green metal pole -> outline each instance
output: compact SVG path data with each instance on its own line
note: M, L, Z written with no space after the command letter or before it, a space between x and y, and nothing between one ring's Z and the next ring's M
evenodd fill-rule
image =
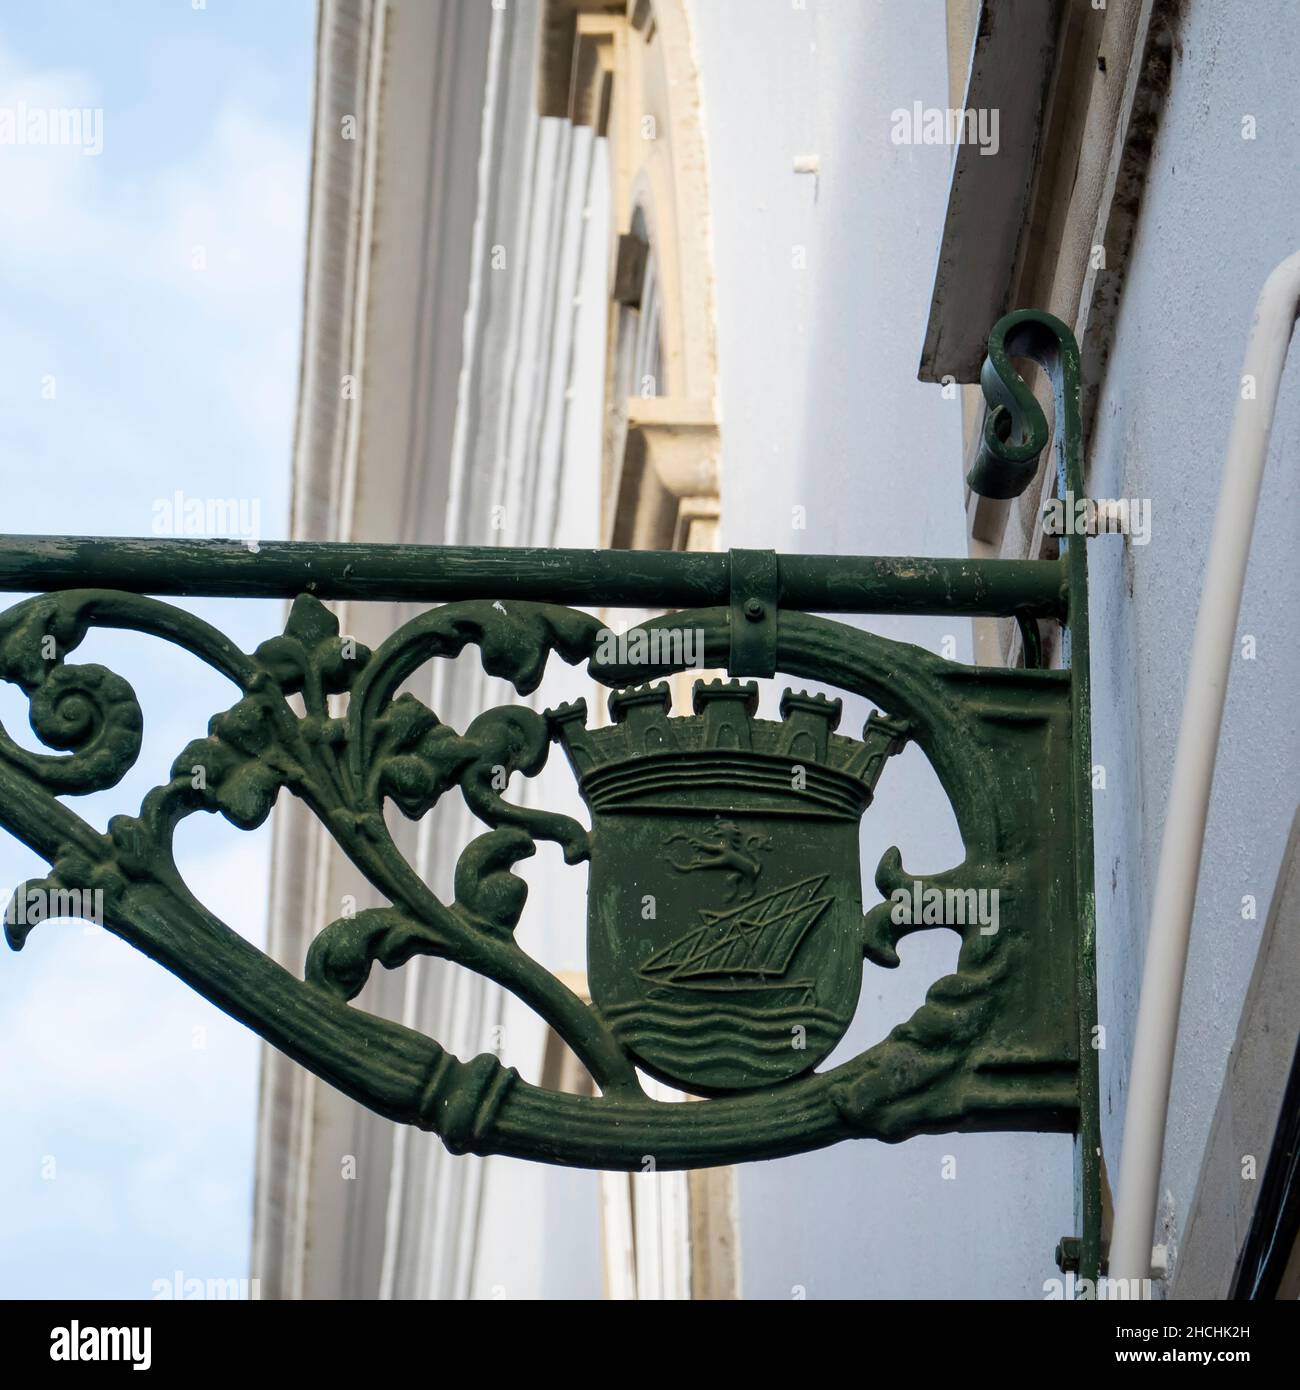
M487 596L589 606L678 608L726 605L732 596L732 559L730 554L292 542L264 542L255 551L240 541L136 538L78 538L0 535L0 591L23 593L92 588L162 596L291 598L305 592L322 599L439 603ZM797 611L928 615L1065 617L1067 571L1055 561L1042 561L781 555L777 557L779 606Z

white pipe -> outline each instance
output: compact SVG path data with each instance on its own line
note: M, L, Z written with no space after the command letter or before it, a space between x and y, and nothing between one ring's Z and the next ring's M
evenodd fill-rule
M1186 961L1211 786L1248 557L1279 385L1300 303L1300 251L1279 264L1266 281L1257 305L1243 368L1243 383L1234 415L1192 650L1151 916L1126 1109L1109 1277L1129 1280L1149 1278L1169 1098ZM1246 398L1247 382L1253 380L1253 398Z

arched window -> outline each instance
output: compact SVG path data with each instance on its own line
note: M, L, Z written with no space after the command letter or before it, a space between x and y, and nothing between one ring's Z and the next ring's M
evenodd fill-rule
M630 6L597 0L546 0L539 93L541 113L592 126L606 139L611 189L611 266L602 518L605 543L617 547L715 549L719 521L717 369L706 167L697 73L684 0L639 0Z

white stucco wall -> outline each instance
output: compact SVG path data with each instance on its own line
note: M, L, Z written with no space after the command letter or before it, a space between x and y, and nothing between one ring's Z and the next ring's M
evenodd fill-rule
M859 0L697 1L692 12L702 79L710 171L721 376L724 544L818 553L965 555L959 404L915 380L949 178L951 150L890 144L890 112L915 102L947 106L944 4L864 4ZM1041 1297L1057 1239L1073 1230L1071 1141L1067 1136L979 1135L917 1138L897 1147L867 1141L741 1170L739 1193L744 1297ZM948 869L963 857L954 819L922 754L910 748L884 775L862 836L865 901L880 900L871 879L883 850L897 843L909 872ZM926 987L955 966L957 939L948 933L921 933L903 942L898 972L867 967L859 1016L834 1061L878 1040L921 1005ZM967 621L874 618L870 630L938 650L945 636L955 637L957 660L972 658ZM846 700L844 731L858 733L867 707ZM810 154L820 159L820 175L796 174L792 161ZM955 1176L942 1176L946 1156L955 1158ZM797 507L806 509L806 529L797 529Z
M1300 69L1294 46L1277 40L1295 25L1295 6L1280 0L1244 5L1199 0L1188 6L1179 35L1171 90L1158 135L1092 446L1092 490L1098 496L1151 498L1153 538L1144 548L1110 537L1091 542L1094 759L1106 767L1107 787L1096 796L1100 1019L1108 1031L1101 1062L1103 1139L1115 1174L1142 957L1191 641L1245 342L1259 288L1274 265L1300 246L1300 191L1295 166L1300 117L1295 98ZM1300 368L1294 349L1281 391L1238 633L1256 639L1256 659L1233 662L1188 965L1162 1187L1175 1236L1184 1223L1300 786L1300 663L1295 628L1300 592L1295 536L1300 514ZM1241 918L1244 895L1257 899L1257 920ZM1246 116L1256 118L1256 139L1241 138Z

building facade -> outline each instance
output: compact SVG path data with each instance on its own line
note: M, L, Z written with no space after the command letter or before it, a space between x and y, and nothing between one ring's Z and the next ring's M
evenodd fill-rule
M1094 781L1103 1159L1116 1172L1146 925L1190 641L1244 345L1259 285L1293 245L1300 197L1287 160L1298 126L1286 4L1075 0L322 0L292 535L299 539L705 550L738 546L822 554L1046 556L1057 543L1042 521L1055 475L1010 504L976 498L963 482L983 425L978 374L990 326L1010 308L1044 307L1072 326L1083 350L1088 481L1093 496L1133 500L1150 525L1091 539ZM1058 1240L1073 1229L1073 1146L1067 1135L941 1135L688 1174L595 1174L447 1154L433 1136L391 1126L269 1050L264 1061L253 1272L269 1297L1044 1297ZM1162 1183L1163 1291L1223 1296L1260 1205L1243 1154L1267 1166L1297 1032L1296 887L1284 872L1300 770L1296 651L1285 626L1300 597L1294 561L1300 407L1284 387L1257 527L1204 857ZM556 1036L498 987L441 961L373 977L359 1003L432 1034L460 1056L495 1051L527 1077L578 1091L591 1084ZM319 926L373 898L303 809L278 807L270 949L294 970ZM929 763L911 747L893 765L861 833L864 866L895 845L914 874L960 861L958 828ZM519 870L532 888L520 936L529 950L584 989L584 883L549 847ZM836 1057L852 1055L905 1019L957 958L955 936L911 937L897 971L868 970L857 1015ZM1021 632L1011 621L889 617L863 625L967 663L1019 665ZM419 696L457 729L509 690L466 658L413 678ZM446 884L471 821L443 805L399 841L431 885ZM355 604L340 611L343 628L372 647L410 614L397 605ZM538 803L582 813L559 763L539 778ZM574 670L547 679L537 706L596 694Z

